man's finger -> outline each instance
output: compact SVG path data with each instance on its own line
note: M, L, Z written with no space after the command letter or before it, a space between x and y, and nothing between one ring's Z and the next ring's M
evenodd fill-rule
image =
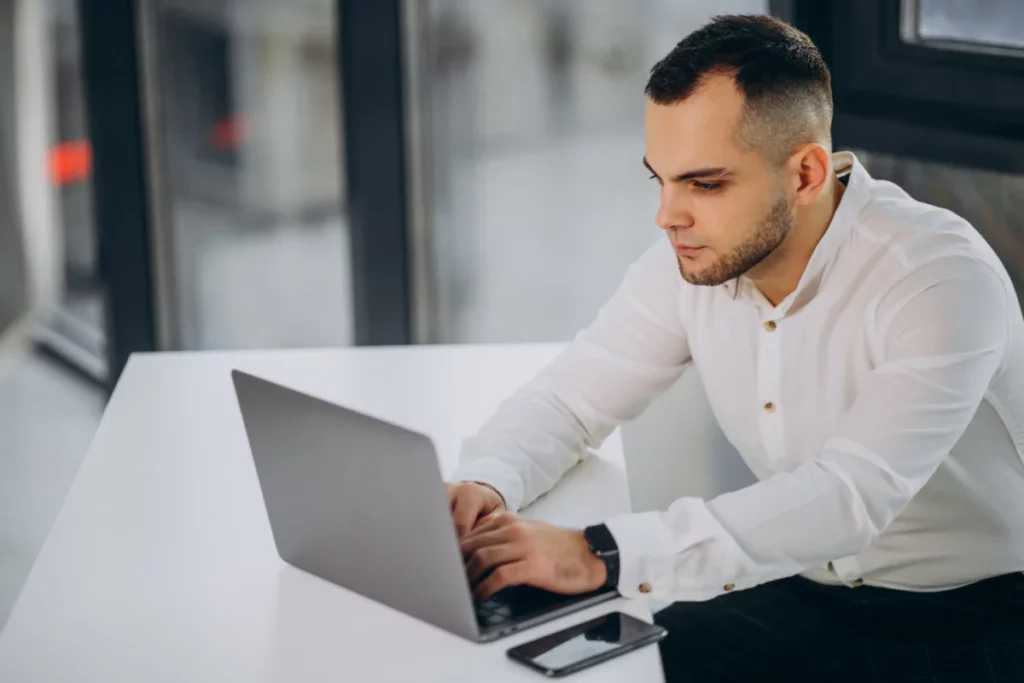
M455 504L452 510L452 516L458 535L461 537L467 533L475 524L480 511L479 501L470 496L461 496L455 499Z
M478 602L485 601L504 588L525 583L527 576L527 564L521 560L516 562L499 566L482 582L474 589L474 599Z
M471 584L475 585L491 570L503 565L515 562L523 558L524 554L522 546L512 543L503 543L481 548L472 553L466 567L466 571Z
M460 547L464 558L469 558L473 553L482 548L506 543L512 540L507 528L495 528L481 533L475 531L462 539L460 543Z
M477 534L484 533L503 527L509 524L514 518L513 514L503 511L493 511L479 518L468 534L469 537Z
M505 511L500 509L495 509L483 514L477 519L476 524L472 530L474 532L484 530L498 526L499 518L500 516L510 514Z

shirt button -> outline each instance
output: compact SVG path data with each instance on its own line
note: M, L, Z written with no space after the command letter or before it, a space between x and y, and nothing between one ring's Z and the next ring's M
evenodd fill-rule
M726 592L730 592L734 590L736 585L732 583L728 583L723 586L723 590Z
M772 321L768 321L764 323L764 328L769 332L775 331L777 327L776 322Z
M638 588L639 592L643 594L648 594L652 592L653 588L650 583L646 582L642 582Z
M764 403L763 407L766 412L773 413L776 411L776 405L772 402L768 402Z

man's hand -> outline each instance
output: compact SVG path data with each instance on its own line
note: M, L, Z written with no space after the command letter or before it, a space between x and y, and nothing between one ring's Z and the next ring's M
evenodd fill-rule
M476 600L483 601L505 587L525 584L563 594L578 594L595 590L603 586L608 576L604 563L591 552L582 530L564 529L506 512L489 515L462 539L461 547Z
M502 497L495 489L488 485L475 482L462 482L453 484L447 484L447 491L449 503L451 507L453 520L460 538L473 529L479 519L496 512L504 511L506 507Z

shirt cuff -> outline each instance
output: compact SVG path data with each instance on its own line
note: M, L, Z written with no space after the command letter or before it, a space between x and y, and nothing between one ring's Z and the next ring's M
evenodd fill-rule
M605 521L619 549L620 571L618 590L626 598L648 598L666 601L704 601L738 589L751 587L755 583L737 578L746 575L744 554L727 535L701 498L677 500L669 510L619 515Z
M494 488L504 500L506 509L511 512L518 512L524 494L522 481L515 470L504 463L493 459L481 459L467 462L459 466L449 479L450 482L476 482L485 484Z
M620 568L618 590L621 595L628 598L644 597L666 599L671 594L674 572L674 558L672 538L670 532L662 520L660 512L645 512L616 516L604 521L618 547Z

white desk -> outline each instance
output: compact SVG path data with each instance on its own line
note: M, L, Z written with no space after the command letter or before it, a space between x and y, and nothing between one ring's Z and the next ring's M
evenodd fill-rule
M228 372L236 367L425 432L434 438L445 474L454 470L461 438L475 430L501 400L559 350L553 346L513 347L454 347L146 355L132 358L105 413L87 457L0 638L0 680L4 683L75 681L81 683L319 681L343 682L538 681L544 677L507 660L504 652L510 646L617 608L649 619L645 602L614 601L488 645L475 645L288 566L277 557ZM620 441L616 433L600 453L571 472L561 486L525 512L556 523L581 526L629 508ZM663 681L657 647L649 647L572 677L578 682Z

